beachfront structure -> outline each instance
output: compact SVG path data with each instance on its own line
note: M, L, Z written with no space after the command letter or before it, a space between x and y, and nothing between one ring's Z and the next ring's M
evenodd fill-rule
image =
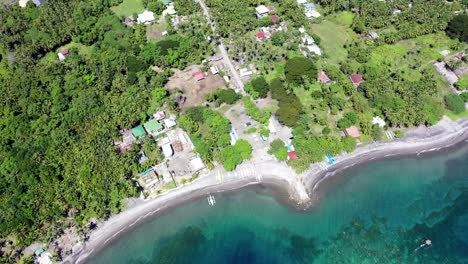
M147 132L149 134L154 136L155 135L162 130L163 130L163 126L162 125L158 120L153 119L143 124L143 126Z
M352 137L356 139L356 140L360 140L360 134L359 130L356 126L352 126L350 127L345 129L344 131L345 135L351 136Z
M375 116L374 118L373 116L372 123L373 125L377 125L381 128L383 128L385 126L385 122L381 117L377 116Z
M152 170L151 168L146 171L141 173L141 181L142 185L145 185L142 187L148 188L154 186L158 181L159 183L159 179L156 173L153 169Z
M269 11L270 11L266 6L262 5L259 6L255 8L257 14L257 18L258 17L260 18L265 16L268 15Z
M169 158L173 156L174 152L171 144L169 143L167 144L165 144L161 146L163 153L165 157L165 158Z
M155 20L154 13L150 11L145 10L144 12L138 15L137 19L137 23L140 24L149 24Z
M198 156L197 157L191 160L190 163L191 169L194 171L192 172L196 172L205 168L206 167L202 159Z
M138 138L144 136L146 134L145 130L142 125L140 125L136 127L131 130L132 134L135 138Z

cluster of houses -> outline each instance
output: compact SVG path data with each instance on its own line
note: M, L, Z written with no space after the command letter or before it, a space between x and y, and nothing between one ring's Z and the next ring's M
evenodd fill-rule
M143 124L133 128L130 130L123 130L120 132L122 136L122 141L115 142L115 145L118 146L121 153L128 151L133 143L138 139L148 134L149 135L154 137L162 133L166 129L176 126L176 115L171 115L167 118L164 111L160 111L153 114L154 119L149 120ZM170 157L169 152L167 150L168 157ZM163 150L168 148L166 146ZM145 160L143 157L143 161Z
M190 176L194 173L206 167L200 157L194 151L194 146L186 132L179 128L175 128L177 124L175 115L168 115L163 111L159 111L153 114L153 119L131 129L121 131L122 140L115 142L121 153L128 151L134 142L139 143L138 139L148 135L156 140L157 146L161 149L166 161L155 165L137 175L136 179L143 188L150 193L163 189L165 185L170 182L175 182L174 176ZM139 154L139 158L138 162L142 164L150 160L142 150ZM185 168L183 172L176 173L175 170L182 167ZM172 161L176 162L171 166Z
M268 39L275 33L279 31L287 31L287 27L285 22L284 21L279 23L279 17L276 13L276 8L273 6L267 6L261 5L257 7L256 8L257 19L261 19L265 17L268 17L273 25L271 26L262 27L260 31L256 33L256 36L257 40Z
M171 22L172 20L173 25L176 29L178 27L176 27L181 20L183 20L183 17L178 17L174 5L175 4L170 1L166 0L162 0L162 2L166 7L166 9L162 12L162 16L164 16L168 15L172 17ZM137 15L136 23L138 24L142 24L147 25L152 24L156 19L154 12L146 10L144 10L144 12ZM124 23L129 26L133 26L135 22L134 17L130 16L125 19Z
M320 17L321 15L316 9L315 5L312 3L310 3L306 0L297 0L297 4L305 9L304 10L304 11L307 18L312 19Z

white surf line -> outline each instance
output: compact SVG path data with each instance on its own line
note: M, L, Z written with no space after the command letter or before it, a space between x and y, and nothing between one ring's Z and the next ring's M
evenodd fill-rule
M84 260L85 259L93 252L94 252L94 249L91 249L88 253L82 254L81 255L76 261L77 264Z

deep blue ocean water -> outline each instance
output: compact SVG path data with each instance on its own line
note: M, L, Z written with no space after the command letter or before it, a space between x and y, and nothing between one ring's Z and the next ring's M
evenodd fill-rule
M468 145L457 149L447 150L434 154L373 162L348 171L338 178L334 178L324 185L328 190L318 207L304 212L299 212L280 202L266 189L247 189L236 192L216 195L217 206L209 207L206 197L180 206L141 225L112 243L90 259L87 263L272 263L468 263ZM418 248L427 239L432 240L432 246Z

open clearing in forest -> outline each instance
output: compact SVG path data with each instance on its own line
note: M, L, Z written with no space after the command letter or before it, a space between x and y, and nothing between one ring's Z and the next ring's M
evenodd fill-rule
M122 3L117 6L112 7L111 9L117 16L122 17L127 17L132 15L142 13L144 10L143 0L124 0Z
M177 69L172 69L175 73L169 80L165 87L173 93L178 90L182 91L187 100L179 106L184 110L190 107L200 105L205 102L205 96L218 88L224 88L225 84L224 79L218 75L214 75L210 73L204 80L196 81L193 75L197 72L201 71L201 65L193 65L188 67L182 71Z
M349 41L353 39L353 35L356 36L356 34L351 30L350 26L352 22L352 14L348 12L344 12L337 15L332 16L323 18L323 20L320 24L316 24L312 25L313 32L319 36L321 40L321 47L323 47L325 53L328 57L327 61L330 63L337 64L347 58L347 51L343 46Z

